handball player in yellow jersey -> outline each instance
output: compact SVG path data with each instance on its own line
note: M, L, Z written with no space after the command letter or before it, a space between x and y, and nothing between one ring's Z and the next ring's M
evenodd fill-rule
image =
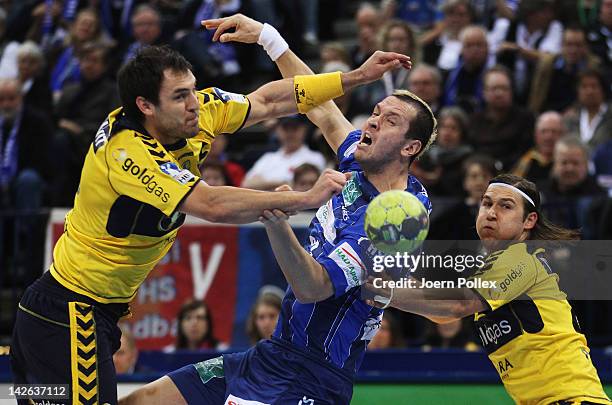
M509 394L516 403L523 405L541 405L610 404L590 357L586 339L580 330L579 325L565 294L559 288L557 275L553 273L544 255L544 248L532 248L533 240L551 241L578 239L578 233L549 223L541 214L539 193L533 183L518 176L503 174L490 181L482 200L476 222L477 232L488 254L482 267L471 278L496 283L496 288L483 287L443 290L411 288L389 290L375 288L371 280L367 288L379 296L379 307L391 306L427 317L436 322L442 323L474 315L475 331Z
M186 213L214 222L244 223L256 221L265 209L281 209L288 212L318 207L343 188L347 178L344 174L329 170L323 173L313 188L306 192L264 192L228 187L210 187L200 180L199 166L205 158L215 137L220 134L230 134L261 121L306 110L342 94L347 89L379 79L385 71L410 63L408 56L392 53L377 53L355 71L281 80L269 83L247 95L232 94L213 87L198 91L190 65L181 55L167 47L147 47L121 69L118 76L118 85L123 107L111 112L96 134L87 154L73 208L66 217L64 232L54 247L51 269L27 289L19 304L11 347L11 365L14 382L18 384L67 384L70 398L62 402L74 404L117 403L116 378L112 358L120 343L119 318L129 313L128 304L147 275L170 249ZM287 48L276 44L267 51L278 58Z

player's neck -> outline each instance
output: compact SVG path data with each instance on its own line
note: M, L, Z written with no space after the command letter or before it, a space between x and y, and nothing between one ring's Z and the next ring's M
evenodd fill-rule
M146 120L144 121L143 126L149 135L156 139L160 144L165 145L170 145L176 143L180 139L166 135L157 130L157 128L150 122Z
M407 186L408 176L408 172L406 171L399 172L399 171L384 170L384 171L373 173L366 172L365 174L367 179L373 184L378 191L382 193L382 192L394 189L405 190Z

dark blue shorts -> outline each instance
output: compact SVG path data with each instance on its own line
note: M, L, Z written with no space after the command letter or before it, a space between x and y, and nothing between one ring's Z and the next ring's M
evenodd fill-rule
M184 367L168 374L189 404L223 405L228 404L239 405L243 404L254 405L284 405L288 404L303 405L348 405L352 396L353 380L339 369L289 343L277 339L262 341L245 352L223 355L222 370L218 368L221 364L220 358L214 359Z
M108 403L117 404L117 384L112 355L119 348L121 333L116 323L121 313L127 311L127 304L101 305L86 297L77 294L63 287L47 272L27 289L22 298L16 316L10 352L11 367L14 383L21 384L65 384L69 387L70 400L51 399L50 403L60 403L73 404L73 397L78 398L78 404ZM28 404L26 399L19 403Z

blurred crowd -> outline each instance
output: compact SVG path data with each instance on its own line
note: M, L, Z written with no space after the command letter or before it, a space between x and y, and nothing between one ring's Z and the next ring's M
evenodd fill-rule
M46 207L71 207L78 186L82 162L98 128L109 112L120 105L115 79L118 70L143 46L166 44L180 51L192 64L199 88L212 86L244 94L279 75L260 47L211 42L212 33L202 29L199 21L240 12L276 26L292 48L318 72L345 71L357 67L378 49L410 55L414 68L386 73L383 79L349 92L335 102L358 129L368 117L376 103L397 88L409 89L430 104L438 119L438 141L410 168L430 192L434 206L430 239L475 239L474 217L488 180L500 172L513 172L539 184L547 217L562 225L581 229L584 239L612 239L612 111L610 107L612 75L612 0L383 0L370 2L321 0L0 0L0 210L0 267L28 274L27 268L41 269L42 260L36 250L45 237L36 238L40 223L30 214ZM243 135L218 137L200 173L210 185L229 185L268 190L289 182L297 191L310 189L322 169L336 165L335 158L318 131L301 115L262 124ZM449 342L442 331L434 330L428 344ZM257 327L257 315L248 335L264 336ZM192 347L186 331L178 347ZM390 314L384 330L392 331L396 322ZM213 337L198 342L217 347ZM396 339L379 337L394 346ZM209 313L204 305L193 309Z

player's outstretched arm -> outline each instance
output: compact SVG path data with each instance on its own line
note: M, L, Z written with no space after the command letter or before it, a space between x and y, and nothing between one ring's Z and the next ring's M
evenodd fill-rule
M229 17L202 21L202 25L209 29L215 29L213 41L218 40L222 42L234 41L246 43L260 43L276 63L284 78L293 77L297 75L312 75L313 73L307 65L302 61L288 48L286 43L274 28L268 25L264 25L241 14L237 14ZM300 108L300 112L305 112L310 120L321 129L331 147L336 150L345 138L354 128L343 115L333 102L324 102L319 99L306 108ZM402 66L410 68L410 58L404 55L388 52L377 52L357 70L342 74L343 80L343 91L348 90L344 82L344 75L352 75L355 71L357 77L362 76L357 85L377 80L387 71ZM254 121L258 119L251 110L251 116L247 123L248 124L252 117ZM299 97L298 91L295 87L295 95ZM310 95L306 94L303 98L308 99ZM225 32L230 29L234 29L234 32ZM272 107L269 100L267 105Z
M408 312L424 316L437 323L444 323L456 320L489 309L476 293L469 288L451 289L400 288L383 288L374 278L370 278L364 287L376 296L377 300L368 300L368 304L381 308L385 308L389 306Z
M287 221L288 216L280 210L266 210L259 219L264 224L274 253L278 263L297 300L302 303L311 303L325 300L334 294L334 288L327 272L301 245Z
M345 184L347 179L346 175L332 170L326 170L321 175L312 189L305 192L286 191L282 192L265 192L241 188L223 186L219 187L209 186L203 182L198 183L179 208L180 211L212 222L232 223L237 224L253 222L257 221L264 210L278 209L288 212L317 208L328 200L335 194L341 191Z

